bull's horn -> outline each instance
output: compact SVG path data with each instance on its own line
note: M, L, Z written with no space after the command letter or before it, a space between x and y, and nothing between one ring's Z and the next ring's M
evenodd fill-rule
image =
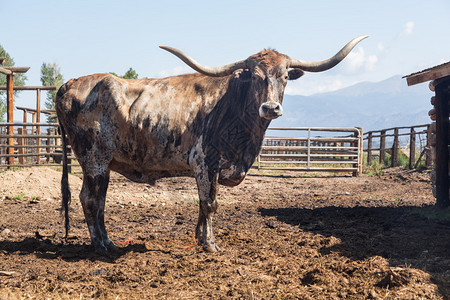
M294 68L299 68L305 71L314 72L320 72L325 71L332 68L344 59L359 42L368 37L368 35L364 35L353 39L346 45L335 55L329 59L323 61L315 62L300 60L294 58L290 58L289 67Z
M173 54L179 58L188 65L195 70L203 74L208 76L219 77L226 76L232 74L235 70L239 69L248 68L248 60L243 60L230 64L218 67L211 67L203 65L199 63L186 54L179 50L171 47L161 46L159 47Z

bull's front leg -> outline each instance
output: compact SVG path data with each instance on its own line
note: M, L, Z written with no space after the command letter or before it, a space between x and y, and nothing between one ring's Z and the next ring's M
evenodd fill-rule
M217 208L218 178L218 172L211 173L203 172L196 176L200 203L199 204L199 216L196 231L196 237L198 240L198 244L203 246L203 249L208 252L221 251L215 241L212 224L213 214L216 212Z

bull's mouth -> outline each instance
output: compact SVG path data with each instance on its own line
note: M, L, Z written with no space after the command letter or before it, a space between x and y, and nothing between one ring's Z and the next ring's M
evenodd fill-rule
M268 120L272 120L282 116L282 113L269 113L262 115L260 113L260 117L261 117Z

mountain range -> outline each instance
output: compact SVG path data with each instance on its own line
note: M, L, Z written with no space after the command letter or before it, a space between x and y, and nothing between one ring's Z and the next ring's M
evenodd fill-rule
M285 95L283 102L284 113L282 117L271 122L271 127L363 127L364 132L394 127L426 124L431 122L428 116L428 112L431 108L430 99L433 94L429 89L427 84L408 86L405 79L398 75L379 82L363 82L336 91L305 96L297 95Z

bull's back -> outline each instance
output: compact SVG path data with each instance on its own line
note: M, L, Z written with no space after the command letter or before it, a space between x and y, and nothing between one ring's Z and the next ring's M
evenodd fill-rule
M60 124L64 127L73 149L79 160L85 160L87 164L100 159L105 161L105 165L116 171L125 175L131 179L130 171L133 174L142 173L142 177L153 177L149 173L156 172L154 178L181 173L185 175L188 168L185 154L190 147L184 143L191 144L192 137L188 134L182 138L180 130L174 130L165 123L169 118L165 109L156 111L145 106L152 102L164 101L164 96L155 94L148 97L144 90L154 90L148 86L152 80L123 80L108 74L97 74L74 79L69 81L60 88L57 95L56 107ZM99 148L99 154L94 152ZM184 147L183 151L177 150Z

